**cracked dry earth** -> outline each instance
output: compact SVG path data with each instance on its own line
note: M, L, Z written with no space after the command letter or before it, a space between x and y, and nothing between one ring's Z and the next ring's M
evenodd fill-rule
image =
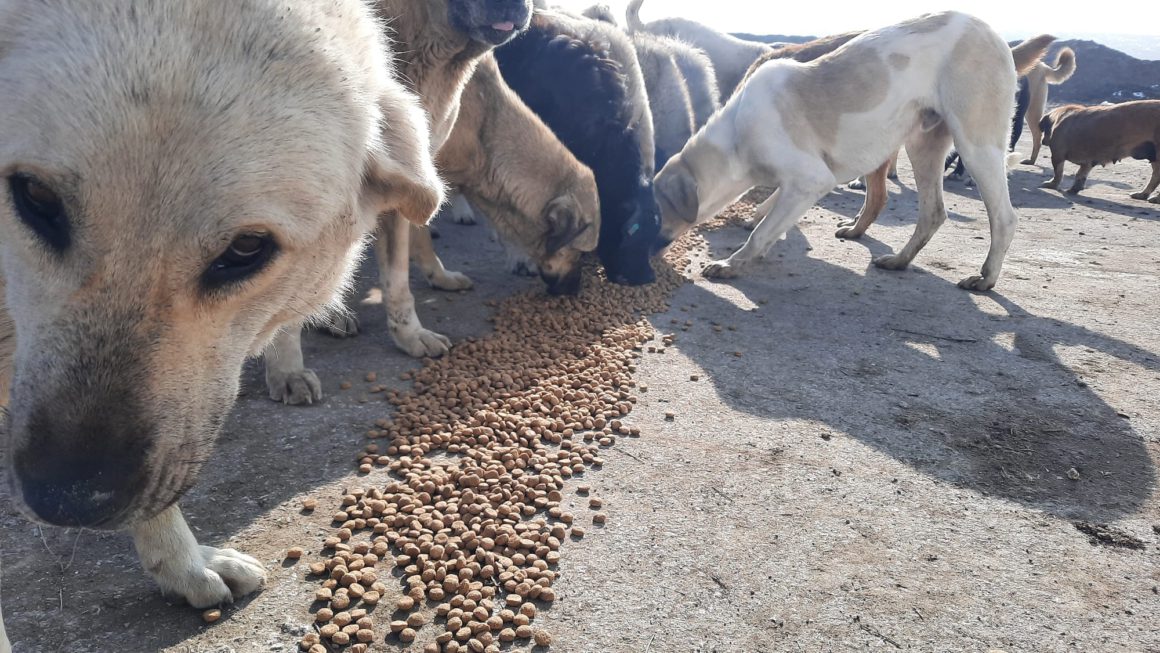
M328 395L320 407L284 408L266 399L259 365L246 369L243 395L201 480L182 505L201 541L235 546L268 563L270 585L207 626L197 611L167 603L139 569L127 535L33 527L4 503L0 518L0 563L5 621L19 653L290 652L321 627L316 596L337 566L344 567L330 595L363 579L354 554L384 542L365 590L379 592L377 606L352 596L346 610L370 609L371 651L422 650L458 621L479 643L487 619L500 618L491 642L502 650L579 652L952 651L1160 651L1160 511L1155 488L1160 439L1160 330L1155 295L1160 258L1160 207L1127 198L1148 179L1148 166L1133 162L1095 171L1078 199L1039 189L1045 170L1023 165L1011 173L1012 198L1024 218L997 291L974 295L955 288L985 257L988 225L976 191L946 181L950 218L908 272L879 272L868 261L901 246L913 228L917 201L905 159L884 216L859 243L833 239L835 225L857 213L862 193L835 190L741 280L709 283L696 274L705 261L738 245L747 233L726 219L690 246L687 284L672 275L649 292L591 286L584 300L547 301L536 281L509 277L485 228L444 224L440 248L449 267L473 276L477 290L453 294L416 289L423 321L460 343L450 358L424 367L390 348L381 309L372 300L358 304L364 335L344 342L313 333L304 344ZM527 619L529 629L550 634L550 647L500 636ZM418 588L431 601L398 613L399 600ZM416 631L413 644L389 633L393 622ZM361 275L364 295L376 277L369 267ZM306 551L297 563L284 558L292 546ZM729 217L747 216L744 202Z

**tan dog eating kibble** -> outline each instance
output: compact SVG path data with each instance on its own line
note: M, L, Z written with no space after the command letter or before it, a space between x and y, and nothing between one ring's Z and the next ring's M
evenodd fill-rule
M430 153L428 126L417 101L396 78L379 24L360 0L287 0L283 2L72 0L33 3L0 0L0 259L5 301L0 316L0 387L10 387L5 435L10 499L32 518L60 526L131 530L143 566L162 588L198 607L214 606L259 589L266 575L261 562L235 551L199 545L176 505L209 457L220 426L234 402L243 361L261 352L279 330L293 329L336 302L378 214L387 212L423 224L443 198Z

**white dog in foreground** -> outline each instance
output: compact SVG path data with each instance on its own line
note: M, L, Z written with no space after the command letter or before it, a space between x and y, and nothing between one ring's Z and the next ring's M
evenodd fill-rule
M397 81L380 23L363 0L286 0L279 2L92 0L0 1L0 362L0 404L8 399L4 440L8 497L26 516L58 526L130 530L144 569L163 590L201 608L229 602L260 588L266 576L262 562L236 551L199 545L176 504L208 459L220 427L235 401L243 362L262 351L276 334L338 303L369 232L383 212L424 224L443 199L431 156L429 127L418 100ZM0 624L0 652L11 650ZM45 650L30 640L25 651Z
M697 223L708 220L757 184L779 188L758 210L759 224L743 247L727 259L709 264L703 273L710 278L734 277L742 266L762 256L812 206L835 186L875 170L905 143L913 167L919 198L919 220L915 233L900 253L874 260L881 269L905 269L946 218L942 189L943 164L952 141L974 174L990 218L992 242L981 274L962 280L961 288L986 291L995 285L1018 221L1008 193L1006 148L1013 112L1011 93L1018 74L1036 64L1054 37L1038 36L1012 50L986 23L956 11L929 15L861 35L833 53L806 64L785 60L770 61L759 68L738 92L657 176L654 189L662 211L661 247Z

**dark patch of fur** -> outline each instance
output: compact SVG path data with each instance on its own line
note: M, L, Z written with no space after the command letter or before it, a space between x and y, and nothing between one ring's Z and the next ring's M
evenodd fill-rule
M529 30L495 52L505 81L552 130L573 155L592 170L596 178L601 206L601 230L597 252L610 280L632 284L648 283L655 279L648 258L649 248L659 232L659 216L632 122L634 111L620 67L610 56L608 46L585 34L574 33L545 13L535 15Z

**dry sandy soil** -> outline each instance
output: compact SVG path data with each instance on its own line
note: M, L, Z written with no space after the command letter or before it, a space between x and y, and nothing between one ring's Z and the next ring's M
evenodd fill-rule
M536 620L554 634L558 652L961 651L1160 651L1160 506L1156 494L1160 441L1160 319L1156 299L1160 252L1160 207L1127 198L1147 180L1148 167L1134 161L1094 172L1085 194L1077 199L1038 189L1045 171L1024 165L1011 175L1012 195L1024 219L997 291L972 295L954 286L982 263L988 226L976 191L947 181L950 219L908 272L883 272L869 266L870 257L901 247L913 227L917 203L906 161L885 215L861 243L833 239L835 224L857 213L862 194L836 190L742 280L710 284L696 274L673 298L671 312L651 317L658 331L678 336L664 354L646 354L636 379L649 387L630 419L644 437L620 441L604 455L608 463L567 485L590 484L606 503L609 524L563 546L557 602ZM238 653L297 650L317 583L304 581L306 561L315 560L342 487L387 482L387 471L360 478L353 469L367 426L390 409L362 380L368 370L402 388L399 373L416 364L389 346L379 306L360 306L365 334L348 342L312 334L306 352L329 393L321 406L288 409L266 399L259 365L246 369L243 395L201 480L182 505L202 542L237 546L269 564L268 589L226 610L222 622L207 627L197 611L166 602L142 572L126 535L39 528L20 519L5 500L0 513L4 616L19 653ZM457 340L489 331L487 300L539 286L537 281L509 277L485 228L442 225L447 264L475 277L477 290L455 295L417 290L424 322ZM707 235L716 254L740 242L746 232L730 227ZM281 560L289 546L305 546L308 559L294 566ZM323 503L316 515L301 515L297 505L309 495ZM375 650L401 650L380 636Z

